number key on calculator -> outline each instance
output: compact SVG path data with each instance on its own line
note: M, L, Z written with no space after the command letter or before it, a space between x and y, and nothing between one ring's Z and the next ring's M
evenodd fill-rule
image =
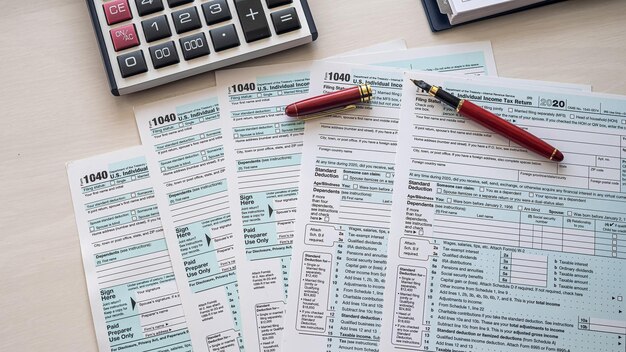
M204 72L209 71L311 42L317 38L317 31L308 5L307 0L87 0L90 13L104 62L112 94L123 95L153 87Z

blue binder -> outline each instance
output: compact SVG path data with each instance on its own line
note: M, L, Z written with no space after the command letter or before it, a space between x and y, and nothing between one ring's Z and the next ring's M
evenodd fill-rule
M563 1L565 0L553 0L522 7L512 10L489 16L455 25L451 25L446 14L442 14L440 11L436 0L421 0L431 29L434 32L442 31L448 29L461 25L495 17L529 9Z

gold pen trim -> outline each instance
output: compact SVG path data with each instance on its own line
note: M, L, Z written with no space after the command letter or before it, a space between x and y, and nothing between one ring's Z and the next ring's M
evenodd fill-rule
M552 153L549 159L549 160L553 160L554 157L558 151L559 150L555 148Z
M349 105L347 106L333 109L318 113L314 114L307 115L303 115L302 118L298 117L298 120L303 121L324 117L326 117L330 115L338 113L352 110L356 109L356 105Z
M358 86L359 88L361 98L360 101L363 102L367 102L371 101L372 94L372 90L371 85L367 84L362 84Z
M438 91L440 87L432 85L430 89L429 88L428 94L434 97Z
M456 112L459 113L461 108L462 108L462 106L465 101L466 100L462 99L459 102L459 103L456 108Z

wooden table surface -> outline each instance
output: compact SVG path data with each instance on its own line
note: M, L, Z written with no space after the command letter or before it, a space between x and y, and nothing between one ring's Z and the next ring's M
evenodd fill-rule
M0 95L3 125L0 129L0 275L0 351L97 351L82 265L80 249L65 169L66 162L139 144L133 113L134 106L193 91L214 85L214 75L209 73L129 96L114 97L110 94L85 3L81 0L38 0L16 1L3 0L0 15ZM592 84L594 91L626 95L626 0L574 0L464 26L437 34L430 32L420 0L309 0L321 36L312 44L240 65L245 66L319 59L349 50L399 38L405 39L409 47L491 40L500 76L507 77Z

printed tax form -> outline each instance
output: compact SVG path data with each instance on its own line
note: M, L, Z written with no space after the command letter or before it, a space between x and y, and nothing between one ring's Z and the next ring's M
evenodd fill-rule
M220 236L229 226L228 210L224 206L224 197L202 198L207 193L225 193L225 183L219 181L211 183L211 172L193 176L195 180L175 180L162 186L151 179L142 146L68 163L68 175L71 188L96 334L100 351L191 351L190 337L182 306L191 312L194 335L207 336L206 345L214 349L239 350L238 332L222 333L224 324L211 323L216 319L231 319L235 328L238 323L238 305L232 287L237 287L233 280L234 267L225 255L232 252L227 236ZM153 166L155 174L186 175L202 166L208 171L223 161L221 155L219 123L211 122L219 116L217 101L210 90L191 96L189 101L182 97L171 103L165 101L156 105L154 113L148 108L148 114L140 124L150 132L144 131L144 141L156 153L166 156L161 168ZM190 214L199 209L212 209L218 216L214 219L204 219L199 230L197 225L193 231L196 238L191 239L186 231L175 232L170 236L180 240L180 249L173 258L178 269L182 258L184 270L178 270L179 280L198 294L187 294L183 303L179 294L161 222L153 187L155 183L162 197L162 187L193 183L198 180L206 181L205 185L188 193L207 201L202 205L182 206ZM398 40L360 49L343 55L405 49L404 41ZM206 322L199 322L194 313L196 309L193 302L196 296L201 297L212 304L211 312L206 313ZM167 206L163 207L169 219L181 214L169 205L177 205L184 200L175 196ZM198 253L210 262L195 262ZM212 225L212 236L203 229ZM213 339L224 340L228 343L212 343ZM179 248L179 242L172 242L175 247ZM190 189L183 189L180 196ZM215 257L216 250L222 257Z
M136 108L136 119L142 142L146 147L148 166L152 173L157 204L162 213L164 231L170 250L173 266L189 328L194 351L243 351L242 325L236 269L237 252L243 250L236 243L238 239L231 228L232 214L228 193L234 191L225 171L229 162L224 150L232 147L224 136L226 122L220 110L220 103L214 90L209 89L204 91ZM374 52L387 48L402 48L403 42L393 42L365 48Z
M391 219L391 194L394 174L396 141L401 101L402 74L399 70L339 63L318 63L313 69L311 75L311 95L369 81L374 87L374 99L370 104L361 104L359 109L324 118L307 121L303 152L298 209L294 235L291 278L283 348L290 350L303 345L305 351L329 351L358 350L377 351L381 320L388 233ZM440 57L422 62L430 63L430 68L453 68L451 62L468 67L468 76L475 77L478 67L482 67L482 71L491 72L492 67L487 60L471 64L457 60L455 56L442 53ZM590 87L567 84L562 87L568 90L584 90ZM545 85L557 87L561 85L546 81ZM493 78L483 76L478 78L489 81Z
M135 110L137 123L141 138L146 150L148 166L152 173L157 204L161 212L164 230L190 333L194 351L243 351L243 345L236 271L234 235L231 230L231 219L228 195L228 181L226 177L222 126L223 122L216 92L210 89L184 97L144 106Z
M236 252L244 340L247 351L278 351L281 347L284 313L287 296L292 245L294 238L294 221L297 213L298 183L301 167L301 154L304 135L304 122L284 115L284 107L290 103L310 97L309 87L311 62L222 71L218 72L216 78L220 85L219 98L222 109L224 136L225 156L228 161L227 174L231 186L230 195L233 233L241 234L234 239L242 250ZM446 67L455 68L469 66L466 72L484 72L487 62L492 73L494 68L490 44L483 42L357 56L346 58L333 58L328 60L356 60L383 64L392 61L399 66L422 64L427 61L442 61L441 56L446 55L447 61ZM401 55L403 62L397 61Z
M385 351L529 351L623 351L626 334L626 171L626 97L559 91L543 87L525 88L491 80L486 82L422 73L407 73L406 78L422 79L445 88L453 95L469 99L524 128L563 151L566 159L560 163L549 161L458 115L405 81L399 133L394 186L388 268L381 347Z
M313 67L311 75L311 96L365 82L370 83L375 91L372 102L350 112L307 121L304 143L298 209L294 233L294 244L289 292L283 350L321 351L364 350L377 351L382 307L388 231L390 217L397 129L401 100L402 70L348 64L319 62ZM453 63L469 67L469 75L492 73L496 67L491 56L476 56L475 65L457 58L464 54L443 51L432 54L427 51L421 56L430 58L422 68L427 69L450 68Z
M137 352L149 350L192 352L189 334L157 208L154 193L142 147L134 147L128 149L68 163L67 170L80 240L84 267L99 351L128 351Z

